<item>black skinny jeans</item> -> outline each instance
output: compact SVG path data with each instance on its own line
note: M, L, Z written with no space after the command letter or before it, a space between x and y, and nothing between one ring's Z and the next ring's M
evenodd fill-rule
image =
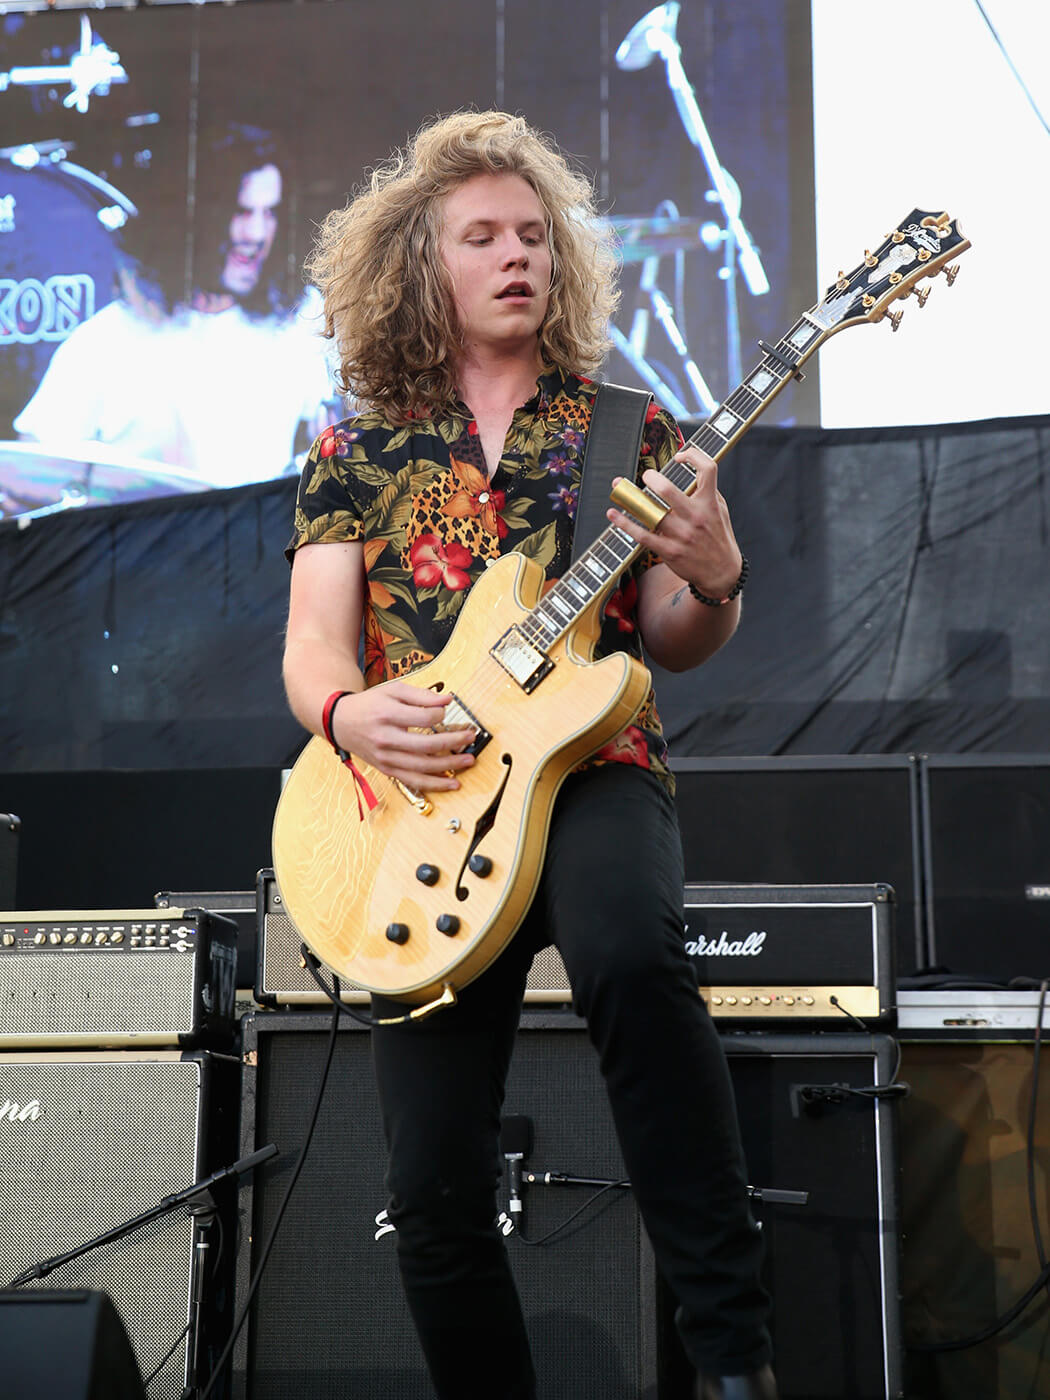
M373 1031L376 1073L389 1149L390 1220L397 1226L398 1259L408 1302L440 1400L531 1400L535 1383L522 1316L497 1218L500 1114L528 967L535 950L553 941L565 962L577 1008L597 1049L626 1168L661 1271L679 1303L678 1324L694 1364L711 1374L744 1374L768 1361L767 1298L758 1281L761 1242L749 1210L734 1099L723 1049L702 1001L683 944L683 865L674 804L656 779L639 767L611 764L569 778L557 798L541 885L523 927L492 966L461 993L458 1004L416 1025ZM398 1004L376 997L377 1014L397 1014Z

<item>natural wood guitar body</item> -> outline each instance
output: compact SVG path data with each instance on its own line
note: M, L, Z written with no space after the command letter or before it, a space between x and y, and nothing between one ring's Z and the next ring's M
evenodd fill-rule
M589 661L595 635L594 608L547 653L555 666L528 694L489 653L506 629L536 606L543 580L541 567L518 553L500 558L474 585L442 655L412 673L410 682L456 696L492 737L461 777L459 791L425 793L427 810L412 801L397 784L367 765L359 765L379 801L361 817L354 779L323 739L312 739L295 765L278 805L273 836L274 871L289 915L312 951L340 978L410 1003L428 1002L449 985L457 991L480 974L505 946L525 914L538 883L554 799L567 773L621 731L637 713L651 684L647 669L624 652ZM472 855L488 858L488 874L473 873L466 864ZM386 931L397 924L408 930L405 942L392 942ZM438 931L442 915L459 920L454 934ZM417 872L427 865L437 872L434 884L423 884Z

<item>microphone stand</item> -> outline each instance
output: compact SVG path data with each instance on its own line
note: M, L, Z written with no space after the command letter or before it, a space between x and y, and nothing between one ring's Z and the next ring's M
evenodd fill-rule
M201 1233L213 1223L217 1212L211 1190L226 1180L252 1170L277 1154L276 1144L271 1143L175 1194L164 1197L157 1205L69 1250L44 1260L18 1274L7 1286L17 1288L48 1275L55 1269L99 1247L125 1237L145 1225L200 1197L201 1201L187 1211L194 1222L195 1234ZM190 1322L187 1332L187 1382L183 1396L195 1394L199 1361L198 1348L203 1296L203 1243L196 1239L191 1263L190 1298Z
M521 1177L525 1183L532 1185L581 1185L602 1188L630 1188L630 1181L625 1179L610 1179L573 1176L565 1173L548 1171L544 1172L524 1172ZM808 1205L809 1191L797 1191L748 1185L746 1189L749 1198L773 1204Z
M712 224L702 234L706 246L713 249L721 242L724 248L723 265L718 274L726 289L727 355L730 386L738 384L742 377L736 281L738 271L742 273L753 296L763 295L771 289L758 252L740 216L741 197L739 187L721 164L681 61L681 49L675 35L680 4L663 4L650 12L632 28L616 53L620 67L629 70L642 67L656 54L666 64L668 85L690 142L700 151L713 187L706 195L708 202L720 205L724 219L724 229Z

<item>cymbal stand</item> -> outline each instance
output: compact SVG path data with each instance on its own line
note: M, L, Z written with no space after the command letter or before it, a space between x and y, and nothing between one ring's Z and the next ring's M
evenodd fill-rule
M717 408L718 403L691 354L669 299L658 285L660 254L653 254L643 259L638 290L648 301L650 307L639 306L635 309L629 340L635 358L630 361L638 373L643 373L641 366L645 365L651 378L646 378L659 400L678 416L692 416L693 411L686 407L658 377L654 368L645 358L651 317L658 321L681 363L684 375L692 389L701 412L709 415ZM657 208L655 218L678 219L678 210L672 201L665 200ZM680 267L683 253L675 252L676 265Z
M718 274L726 288L727 355L729 384L734 385L742 378L736 279L741 272L753 297L767 293L771 289L757 250L740 216L740 188L721 164L681 61L681 49L675 36L680 4L667 2L653 9L632 27L617 52L617 63L627 72L646 66L656 54L665 62L668 84L689 140L701 152L713 188L706 195L708 201L720 206L725 225L710 224L704 237L705 245L713 249L723 244L723 265Z

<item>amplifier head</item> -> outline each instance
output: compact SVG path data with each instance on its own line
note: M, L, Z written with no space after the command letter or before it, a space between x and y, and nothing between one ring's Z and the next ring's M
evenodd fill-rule
M57 910L0 912L0 993L6 1011L0 1031L0 1048L91 1046L103 1047L220 1044L232 1042L235 1026L236 927L229 920L201 909Z
M895 893L889 885L758 886L693 885L685 889L685 947L697 970L698 983L715 1017L752 1021L831 1021L845 1031L851 1022L888 1023L893 1019L895 999L893 910Z

